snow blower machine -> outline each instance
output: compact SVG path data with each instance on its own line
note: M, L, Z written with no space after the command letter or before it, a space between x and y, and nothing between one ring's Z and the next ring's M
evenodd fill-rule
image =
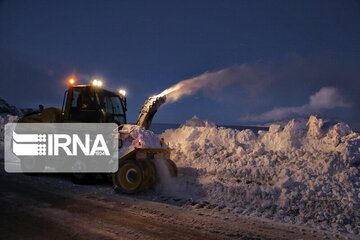
M119 136L119 148L118 171L111 174L112 182L115 190L126 193L134 193L148 189L155 185L159 179L157 166L159 163L166 167L169 175L173 177L177 176L177 168L174 162L170 158L171 149L166 145L163 139L159 139L155 134L147 130L150 128L152 120L159 107L166 101L166 97L151 97L144 104L140 112L136 125L131 124L127 124L126 113L127 109L126 90L120 90L116 92L109 91L102 88L102 81L98 80L93 80L90 84L84 85L76 85L74 79L69 79L69 85L67 90L64 95L62 109L52 107L48 108L42 108L38 111L26 115L19 120L19 123L116 123ZM95 177L93 173L87 173L77 172L75 167L72 176L74 183L85 184ZM37 164L37 170L40 162L34 159L29 162L23 163L24 160L21 161L21 166L24 172L29 172ZM45 162L41 162L44 168L50 165ZM150 139L153 143L150 145L145 143ZM146 136L146 142L141 136Z

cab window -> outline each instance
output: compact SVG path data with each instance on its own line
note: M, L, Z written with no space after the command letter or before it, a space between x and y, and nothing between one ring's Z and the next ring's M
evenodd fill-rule
M73 88L71 103L70 114L70 119L74 121L89 122L97 122L99 115L97 109L97 104L96 97L95 93L88 88L82 87L84 88Z

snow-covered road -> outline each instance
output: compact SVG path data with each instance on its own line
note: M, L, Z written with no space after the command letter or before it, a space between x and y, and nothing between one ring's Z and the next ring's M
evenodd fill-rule
M187 199L177 199L164 197L152 191L137 195L122 195L114 192L109 184L100 180L96 185L88 186L73 185L66 175L55 175L29 176L21 174L9 174L4 172L3 164L1 164L0 187L0 201L1 217L0 232L2 239L138 239L276 239L334 239L336 235L309 228L292 225L276 223L271 221L258 218L236 216L232 214L218 211L206 203L196 204L197 208Z

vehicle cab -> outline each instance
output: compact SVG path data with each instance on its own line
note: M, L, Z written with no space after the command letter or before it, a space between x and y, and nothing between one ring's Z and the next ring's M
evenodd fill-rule
M67 91L65 92L62 110L62 114L63 122L113 122L119 125L127 123L126 116L127 107L126 100L126 90L119 90L119 92L114 92L106 90L102 88L102 82L98 80L93 80L91 84L87 85L78 85L70 84Z

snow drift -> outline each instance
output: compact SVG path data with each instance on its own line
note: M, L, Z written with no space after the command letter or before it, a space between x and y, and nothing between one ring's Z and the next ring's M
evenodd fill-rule
M306 124L295 120L290 120L284 128L279 125L271 125L268 132L260 131L256 134L249 129L241 131L216 126L208 122L201 122L198 118L193 120L177 129L167 130L161 135L173 149L172 158L180 169L180 175L174 187L181 191L194 194L226 211L230 211L241 214L264 217L281 221L308 224L355 234L359 233L360 211L360 176L359 172L360 158L360 135L354 132L344 123L338 123L331 126L325 125L323 120L311 115Z

